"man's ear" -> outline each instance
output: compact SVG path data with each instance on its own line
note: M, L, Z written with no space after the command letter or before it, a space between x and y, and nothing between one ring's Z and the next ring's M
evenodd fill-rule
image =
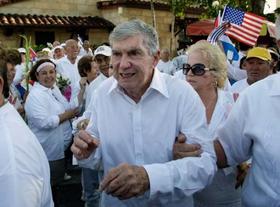
M4 81L2 77L0 75L0 97L3 93L4 85Z
M156 54L154 56L154 61L153 65L155 68L158 63L160 59L160 50L158 50Z

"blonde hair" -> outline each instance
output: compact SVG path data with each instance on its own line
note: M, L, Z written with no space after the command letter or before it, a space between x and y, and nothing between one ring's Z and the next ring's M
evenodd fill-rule
M210 44L210 43L205 40L202 40L192 45L188 48L187 53L190 54L195 52L199 52L202 56L201 57L205 59L207 61L209 69L216 69L209 71L213 74L217 81L217 87L219 88L223 88L225 84L225 82L227 78L227 63L225 54L222 51L218 46Z

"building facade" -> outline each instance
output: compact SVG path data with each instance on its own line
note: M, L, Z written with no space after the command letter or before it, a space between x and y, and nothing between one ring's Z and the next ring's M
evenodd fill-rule
M72 38L78 35L83 39L88 39L92 45L98 45L108 41L109 34L116 24L130 19L137 18L141 19L147 23L152 24L153 18L150 6L150 1L146 0L69 0L0 0L0 39L3 45L9 47L19 47L23 46L23 41L20 35L30 36L34 45L43 44L56 40L63 42L67 39ZM171 42L171 27L173 14L170 12L170 8L167 3L160 1L155 1L154 8L155 8L156 26L160 40L160 46L170 48ZM198 18L200 13L192 9L188 11L188 15L191 21ZM178 47L177 39L173 37L173 51Z

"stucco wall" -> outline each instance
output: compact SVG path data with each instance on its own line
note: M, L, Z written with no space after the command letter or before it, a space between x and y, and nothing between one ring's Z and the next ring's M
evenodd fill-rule
M96 8L96 4L97 0L25 0L27 1L23 1L15 3L5 5L1 7L0 8L0 13L26 14L36 14L48 15L71 16L99 16L100 14L99 10Z

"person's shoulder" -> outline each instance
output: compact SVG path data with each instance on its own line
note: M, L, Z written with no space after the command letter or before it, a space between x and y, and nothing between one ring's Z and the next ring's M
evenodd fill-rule
M248 88L247 93L268 93L272 91L273 90L279 90L280 84L280 75L279 73L268 76L264 79L260 80L253 84Z
M238 81L237 81L230 87L230 91L233 92L237 92L239 93L243 90L249 86L249 84L247 82L247 78L243 79L242 79Z

